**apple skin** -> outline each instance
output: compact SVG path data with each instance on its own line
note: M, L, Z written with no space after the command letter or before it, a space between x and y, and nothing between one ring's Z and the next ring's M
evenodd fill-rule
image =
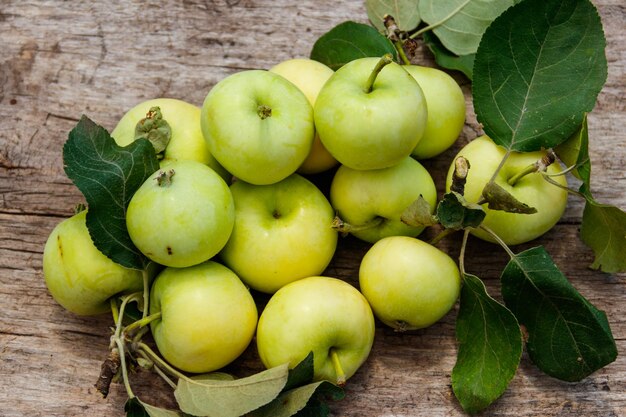
M366 360L373 344L375 329L374 317L368 302L358 290L349 284L336 278L316 276L303 279L284 286L273 295L261 314L257 328L257 347L262 362L268 368L286 363L293 368L312 351L314 356L314 380L327 380L337 384L338 378L330 356L331 349L335 351L348 380Z
M294 58L282 62L272 67L269 71L281 75L299 88L305 95L312 107L314 105L319 92L328 79L334 74L334 71L320 62L304 58ZM298 172L304 174L316 174L327 170L337 165L337 161L328 151L321 142L317 133L316 133L310 153L302 164L298 169Z
M568 192L545 181L540 174L529 174L522 178L512 187L506 181L525 168L543 157L546 152L539 151L526 153L512 152L496 178L496 182L520 201L538 210L535 214L520 214L488 209L487 204L483 204L486 216L482 224L493 231L508 245L515 245L530 241L544 234L558 222L566 208ZM457 156L464 156L471 164L467 177L464 196L468 202L475 203L481 199L482 191L500 163L505 153L505 149L497 145L488 137L483 135L470 142L461 149ZM470 234L490 242L496 242L487 232L479 229L472 229ZM562 171L558 163L552 163L547 170L547 174L556 174ZM446 190L450 189L454 167L454 161L450 166L446 182ZM564 187L568 185L564 175L551 178Z
M225 264L234 271L244 282L255 290L267 293L273 293L288 283L305 277L321 274L330 262L337 246L338 233L331 228L334 212L328 200L314 184L297 174L293 174L287 178L275 184L267 185L252 185L239 180L230 186L235 205L235 222L232 235L220 255Z
M44 247L43 262L43 271L45 282L52 297L63 307L67 310L78 315L95 315L110 311L109 299L116 295L141 291L143 287L142 271L125 268L108 258L95 247L89 234L86 224L86 211L83 211L59 223L50 234Z
M457 140L463 128L466 114L465 98L461 88L453 78L445 72L435 68L412 65L407 65L403 67L418 83L422 89L427 103L428 115L425 131L422 138L411 154L418 159L432 158L446 150Z
M186 267L201 263L216 255L224 247L232 232L235 213L233 200L228 186L216 172L207 166L197 162L186 160L179 160L168 164L165 168L153 173L134 194L127 208L126 221L128 231L132 241L142 253L155 262L165 266ZM174 170L170 185L159 185L156 178L162 173Z
M373 243L386 236L401 235L417 237L425 228L405 225L400 218L405 209L421 195L431 206L433 212L437 202L437 191L431 175L420 163L410 157L405 157L400 163L392 167L378 170L356 170L343 166L338 169L331 184L330 197L331 204L335 209L342 220L354 226L366 225L380 217L385 219L381 224L375 227L349 232L362 240Z
M293 84L280 75L265 70L248 70L232 74L215 85L206 96L201 113L201 128L210 151L219 162L223 166L236 177L253 184L270 184L280 181L295 172L309 154L314 137L313 113L312 108L304 94ZM271 109L271 115L263 118L260 112L261 106Z
M151 288L150 303L150 314L161 312L161 318L151 322L151 330L159 351L170 364L184 371L196 373L210 372L222 368L241 355L253 338L257 322L258 314L254 300L245 286L234 273L224 266L215 262L209 261L196 266L185 268L166 268L156 278Z
M171 127L171 138L164 152L164 157L160 162L162 166L172 161L181 160L193 160L207 165L216 171L225 181L230 182L231 175L217 161L208 150L200 125L200 108L194 105L181 100L169 98L159 98L145 101L128 110L111 133L111 135L119 146L126 146L135 140L135 129L138 122L145 118L151 107L159 107L163 117Z
M369 94L365 90L367 81L380 58L361 58L350 62L338 69L322 88L317 98L314 109L315 125L322 142L329 152L342 164L354 169L362 170L386 168L396 164L409 155L417 145L425 130L427 118L426 100L419 85L400 65L393 63L386 65L379 73Z
M402 236L390 236L375 243L363 257L359 271L359 284L362 292L370 304L376 317L389 326L399 331L421 329L432 325L448 313L454 305L459 296L461 284L460 272L455 262L448 255L437 248L418 239Z

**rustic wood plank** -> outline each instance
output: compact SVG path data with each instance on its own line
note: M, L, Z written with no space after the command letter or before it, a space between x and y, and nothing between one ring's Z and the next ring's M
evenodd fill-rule
M336 24L346 20L367 21L362 0L339 2L306 0L301 2L248 0L118 1L110 2L4 1L0 6L0 191L0 392L2 416L121 416L126 393L120 385L115 385L108 399L101 399L93 387L108 346L110 317L77 317L59 307L47 293L41 272L41 257L46 237L57 222L71 214L74 205L83 198L63 173L61 147L73 125L84 112L110 130L126 110L142 100L162 96L181 98L199 106L212 85L227 75L247 68L267 68L290 57L307 56L316 38ZM463 416L451 392L449 376L455 360L454 310L432 328L400 335L378 324L374 351L363 368L348 383L346 400L332 405L334 416ZM589 119L594 191L598 200L626 208L624 183L626 114L626 55L625 8L622 0L596 0L607 36L608 80ZM620 356L617 361L578 383L564 383L541 374L525 356L508 392L482 415L497 416L626 416L626 359ZM626 295L625 274L612 276L587 269L594 256L577 238L583 203L571 196L566 214L556 228L540 239L579 291L607 313L621 353L626 350L626 323L623 312ZM467 270L482 277L493 295L498 293L498 277L506 259L497 247L472 239L468 251ZM426 163L441 192L446 170L457 149L480 133L471 104L469 83L455 73L466 94L469 118L459 142L443 155ZM369 246L350 238L343 240L327 273L356 283L359 261ZM134 388L143 399L156 404L174 406L174 401L164 382L144 372L134 376ZM253 346L228 369L239 376L261 369ZM455 257L459 250L458 239L448 238L439 245ZM431 65L432 57L422 48L416 60Z

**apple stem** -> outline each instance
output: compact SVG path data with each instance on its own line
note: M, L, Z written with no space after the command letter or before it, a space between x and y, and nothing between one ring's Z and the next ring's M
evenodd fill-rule
M145 317L130 324L124 328L124 333L127 333L137 328L139 328L143 327L147 325L151 322L160 318L161 318L162 312L158 312L151 315Z
M553 152L549 152L543 157L534 163L528 166L516 174L507 181L509 185L514 186L520 179L529 174L537 172L545 172L549 166L555 161L555 156Z
M368 79L365 87L364 92L368 94L372 92L374 83L378 75L385 66L393 62L393 58L391 54L387 53L388 54L383 55L374 68Z
M331 347L330 352L331 360L336 373L337 379L336 384L339 386L344 386L346 382L346 376L337 353L335 349Z
M374 228L380 225L386 219L379 216L366 223L359 225L353 225L342 220L339 216L335 216L331 225L333 229L343 234L347 234L353 232L357 232Z
M469 172L470 167L470 163L465 157L461 156L456 158L454 163L455 167L453 174L450 190L456 192L461 195L464 195L464 188L466 183L466 179Z
M265 118L271 117L272 111L271 107L268 106L264 104L262 104L257 107L257 113L262 120L267 119Z

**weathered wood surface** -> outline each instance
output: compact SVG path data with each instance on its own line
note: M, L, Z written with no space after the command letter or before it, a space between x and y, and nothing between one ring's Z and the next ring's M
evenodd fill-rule
M83 112L110 130L126 110L142 100L163 96L179 98L200 105L206 93L219 80L236 71L252 68L266 68L291 57L307 56L315 40L334 25L345 20L367 21L363 1L304 0L299 2L259 0L194 0L86 2L1 0L0 9L0 306L0 416L122 416L125 390L116 384L107 400L101 398L93 387L107 349L110 317L80 318L65 311L50 298L42 280L42 249L48 234L57 222L70 215L81 194L63 174L61 148L69 131ZM335 416L449 416L464 415L452 395L449 376L456 356L453 313L431 328L402 335L378 326L374 349L367 363L348 384L346 400L331 405ZM626 9L622 0L595 0L605 27L609 65L608 80L589 119L594 190L599 200L626 208L625 186L626 78ZM483 416L626 416L626 359L621 355L617 361L578 383L564 383L541 374L524 355L519 371L506 392ZM583 204L572 197L565 216L556 228L540 240L574 284L591 301L607 312L621 354L626 350L625 275L611 276L588 269L593 257L577 236ZM498 276L505 263L505 255L498 247L470 240L467 270L484 278L493 295L498 293ZM351 239L343 241L328 273L355 282L359 261L368 246ZM457 146L427 164L441 191L445 171L454 153L478 132L466 82L459 76L468 98L468 122ZM164 384L151 375L141 374L133 378L135 390L147 401L162 405L174 404ZM241 375L261 368L252 347L230 370ZM455 239L447 239L439 246L456 257L460 248ZM422 50L417 62L432 63L430 55Z

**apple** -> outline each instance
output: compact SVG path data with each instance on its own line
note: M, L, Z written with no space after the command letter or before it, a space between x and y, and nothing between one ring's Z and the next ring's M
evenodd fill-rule
M49 236L44 248L43 261L43 268L44 280L51 295L60 305L70 312L80 315L95 315L110 311L109 299L117 295L141 291L143 287L142 271L126 268L116 263L104 255L94 246L86 225L86 210L58 223Z
M165 167L151 175L134 194L127 208L126 223L130 238L140 251L150 259L165 266L180 267L191 266L205 261L216 255L224 246L230 237L234 223L234 204L228 185L215 171L203 164L188 160L178 160L170 163Z
M137 124L145 118L151 108L159 107L163 118L171 128L171 137L163 154L162 165L178 160L193 160L207 165L216 171L225 181L229 182L231 176L217 161L208 150L200 125L200 108L185 101L169 98L158 98L139 103L125 113L111 133L111 135L119 146L126 146L135 140L135 131Z
M428 113L425 131L422 138L411 154L418 159L432 158L446 150L456 141L464 126L466 111L464 94L455 80L445 72L435 68L413 65L407 65L403 67L418 83L422 89L427 105Z
M257 328L257 346L261 361L268 368L288 362L290 367L294 367L312 351L314 359L314 380L326 380L341 385L357 371L367 358L373 344L375 329L374 317L371 308L362 294L350 284L335 278L315 276L293 282L283 287L272 296L260 316Z
M166 268L156 278L151 288L150 301L150 315L161 312L161 317L150 323L153 336L160 353L172 365L184 371L196 373L210 372L222 368L240 356L252 340L255 330L258 316L255 303L250 293L233 271L215 262L209 261L198 265L185 268Z
M450 311L459 296L461 284L460 272L455 262L447 254L435 247L418 239L404 236L390 236L377 241L366 253L362 260L359 271L359 283L361 291L370 304L376 317L389 326L399 331L421 329L434 324Z
M269 70L284 77L298 87L305 95L311 105L314 106L318 94L324 84L335 72L325 65L315 60L302 58L296 58L284 61L276 65ZM299 173L306 174L316 174L327 170L337 165L337 161L328 151L321 142L318 134L316 134L309 154L298 170Z
M286 284L295 280L322 273L330 262L337 246L338 234L331 227L334 216L334 211L327 199L315 185L298 174L293 174L280 182L269 185L254 185L238 180L230 186L235 206L235 222L232 235L220 255L225 264L234 271L248 285L256 290L267 293L273 293Z
M342 165L337 171L331 183L330 196L331 203L341 220L349 224L349 232L360 239L372 243L384 237L395 235L417 236L423 231L424 227L415 227L404 224L400 218L406 208L421 195L431 206L433 212L437 202L437 191L431 175L420 163L410 157L405 157L398 164L388 168L376 170L355 170Z
M248 70L233 74L217 83L209 92L204 101L201 113L201 128L210 151L219 162L236 177L253 184L270 184L280 181L295 172L309 154L314 137L313 113L312 108L304 94L293 84L280 75L265 70Z
M323 144L340 163L353 169L365 170L386 168L396 164L409 155L417 145L425 130L427 115L426 101L419 85L400 65L390 61L390 57L382 58L363 58L351 61L336 71L321 89L314 106L315 126Z
M486 204L482 204L486 214L482 224L493 231L508 245L515 245L530 241L542 235L553 227L561 217L566 207L568 191L548 183L538 172L524 176L513 185L508 184L509 179L546 155L543 151L521 153L512 151L494 181L519 201L535 208L537 212L533 214L521 214L489 209ZM465 157L471 164L466 180L464 197L468 202L475 203L481 201L482 191L493 175L506 152L504 148L497 145L487 136L483 135L470 142L461 149L457 155ZM486 241L495 242L494 238L484 230L472 228L472 234ZM562 171L558 163L552 163L547 170L547 174L555 175ZM450 190L454 168L454 162L449 169L445 189ZM567 180L563 174L551 178L563 187L567 187Z

